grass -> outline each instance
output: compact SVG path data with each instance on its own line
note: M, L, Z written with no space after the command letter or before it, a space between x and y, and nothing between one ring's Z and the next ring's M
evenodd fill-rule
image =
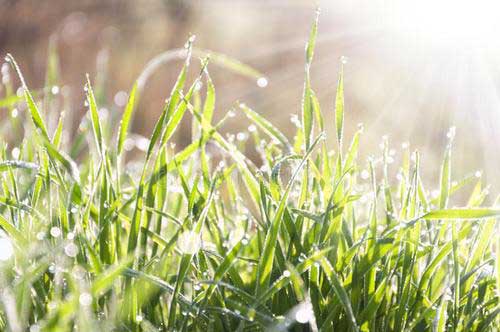
M313 59L317 27L315 20L306 49L305 81L300 123L293 141L251 108L239 103L214 124L216 92L208 71L211 62L256 79L260 73L228 57L192 48L192 38L183 50L174 50L154 60L131 91L120 121L103 120L103 87L87 78L85 87L88 111L72 138L63 113L54 118L62 106L54 88L59 82L56 52L50 52L46 88L30 92L13 57L6 58L11 68L3 66L3 94L0 106L8 115L2 125L0 219L2 234L0 240L1 330L14 331L202 331L307 331L498 331L499 321L500 274L498 226L499 208L484 206L488 194L480 179L473 174L452 182L451 154L454 132L449 133L438 183L428 187L438 187L437 195L430 195L419 172L419 155L403 145L400 166L394 165L394 151L384 139L381 153L366 163L358 160L357 151L362 141L361 127L349 141L344 131L343 73L341 69L335 100L335 112L323 112L314 93L309 72ZM128 133L146 78L156 66L175 57L186 60L141 157L126 156L134 138ZM235 111L247 116L250 128L236 138L222 136L221 129ZM171 144L179 124L188 113L193 118L192 142L178 151ZM201 70L192 84L187 81L193 51L201 57ZM264 165L259 168L245 156L246 146L256 146ZM455 194L468 195L468 203L460 208L449 208ZM19 75L22 94L16 94L9 72ZM335 133L326 133L324 122L335 121ZM327 141L335 141L335 151L328 151ZM16 148L6 146L7 136ZM473 191L466 193L467 185L473 183Z

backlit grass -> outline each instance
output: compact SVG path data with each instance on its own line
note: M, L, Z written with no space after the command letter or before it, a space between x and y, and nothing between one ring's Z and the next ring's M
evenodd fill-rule
M214 63L257 80L259 72L224 56L193 48L191 38L185 49L172 51L153 61L130 91L128 102L121 113L103 110L103 88L89 76L85 84L87 114L74 131L62 113L64 97L58 86L57 54L50 52L46 88L29 90L12 56L2 68L3 81L0 105L3 116L0 157L0 287L0 329L10 331L287 331L498 331L500 283L498 221L500 210L484 204L489 195L476 173L457 180L450 167L454 130L449 133L442 164L429 166L440 170L440 183L428 183L420 177L420 155L406 144L395 149L384 138L381 151L375 151L369 160L357 160L358 145L363 144L361 127L351 138L344 134L344 121L349 121L349 112L344 112L343 74L341 69L333 109L321 109L313 90L309 70L312 64L317 26L315 21L306 49L305 82L296 135L291 139L250 107L239 103L230 111L215 109L215 89L208 70ZM147 141L128 132L148 76L161 63L175 58L184 58L184 64L152 132ZM184 149L176 149L173 145L176 131L186 114L192 114L192 140ZM249 130L230 137L221 133L227 119L237 113L248 118ZM470 197L462 208L451 208L455 193ZM253 162L245 156L247 146L254 146L262 159ZM201 70L194 69L192 53L201 57ZM324 132L326 122L335 122L335 132ZM13 75L20 77L21 87L17 95ZM129 150L136 145L142 153L131 156ZM194 81L188 80L188 71L198 71ZM326 147L334 142L333 152Z

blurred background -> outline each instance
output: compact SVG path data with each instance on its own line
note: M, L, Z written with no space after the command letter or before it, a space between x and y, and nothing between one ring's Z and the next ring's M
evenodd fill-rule
M456 126L457 135L453 158L455 179L479 169L484 170L487 181L498 188L500 128L499 92L500 42L495 34L499 27L494 15L500 9L490 1L469 2L444 0L438 4L425 0L409 4L405 1L372 1L228 0L79 0L0 0L0 56L11 52L20 64L30 88L42 88L45 81L49 40L53 42L59 55L62 88L71 92L71 102L63 107L77 120L85 114L83 86L86 72L93 79L103 79L106 99L115 103L106 106L113 112L120 112L128 91L148 61L161 52L183 46L190 34L196 35L196 46L222 53L253 66L267 77L268 85L261 89L255 81L214 66L209 68L217 90L216 117L220 117L239 100L263 114L291 137L296 129L290 118L300 113L304 73L304 50L317 5L321 8L318 40L312 70L312 84L319 98L329 127L333 127L333 105L341 58L345 56L346 134L349 139L359 123L364 123L362 154L377 152L382 136L387 135L398 159L402 143L409 141L412 148L421 151L425 177L437 179L449 127ZM148 137L182 63L176 60L160 68L151 78L143 95L131 131ZM250 123L238 113L223 130L230 133L244 132ZM187 122L177 134L176 141L181 147L190 140L190 126ZM335 147L333 133L329 138Z

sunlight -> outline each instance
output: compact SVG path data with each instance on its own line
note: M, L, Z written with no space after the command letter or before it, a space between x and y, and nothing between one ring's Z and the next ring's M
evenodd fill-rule
M495 1L481 0L473 2L460 0L456 1L450 0L435 1L429 0L417 1L410 1L396 2L395 10L391 12L388 22L391 28L407 37L414 37L428 46L450 49L500 51L500 46L497 35L499 24L498 15L500 4Z

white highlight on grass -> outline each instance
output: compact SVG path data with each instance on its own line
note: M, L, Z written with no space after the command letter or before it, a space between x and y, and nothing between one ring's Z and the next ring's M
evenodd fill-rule
M1 235L0 236L0 261L5 261L9 260L12 256L14 252L14 248L11 241L8 237Z
M193 255L195 254L200 250L201 246L201 235L196 233L197 232L190 231L186 231L179 236L178 241L178 249L184 254L189 254Z

